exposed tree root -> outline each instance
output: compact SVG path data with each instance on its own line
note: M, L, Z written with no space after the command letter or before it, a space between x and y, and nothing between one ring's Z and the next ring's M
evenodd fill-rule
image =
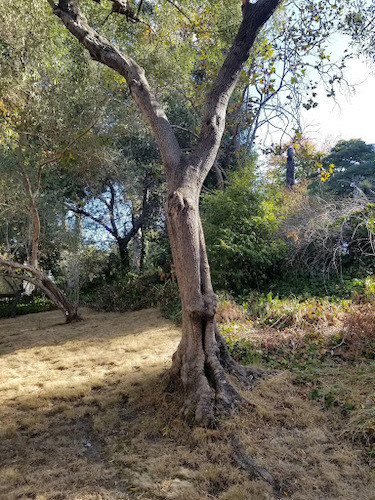
M181 411L187 420L205 427L215 427L219 415L233 415L240 407L244 407L249 404L237 391L228 378L228 373L236 378L239 382L247 387L251 386L269 374L276 373L242 366L236 363L230 355L224 338L219 332L213 319L207 322L203 345L197 342L194 346L190 344L187 348L183 340L173 356L172 366L168 373L167 380L168 390L184 390L184 403Z
M215 332L215 337L219 350L218 356L221 364L227 372L234 376L241 382L245 385L248 386L254 385L257 381L269 375L274 374L278 372L272 371L268 371L260 369L255 369L250 367L246 367L241 365L234 361L229 352L226 342L224 338L221 334L216 325Z
M276 498L282 498L282 491L280 485L276 479L271 475L269 471L262 467L258 466L252 457L246 453L246 451L244 447L239 440L238 436L234 435L230 438L230 440L234 453L234 459L240 468L241 468L247 472L250 480L258 479L262 479L272 486L274 494Z

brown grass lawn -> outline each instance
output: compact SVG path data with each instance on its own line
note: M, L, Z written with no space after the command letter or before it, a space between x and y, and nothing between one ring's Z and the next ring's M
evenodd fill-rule
M316 402L310 401L287 372L262 381L254 390L242 392L252 404L232 418L222 420L216 430L191 429L179 416L180 395L164 393L159 374L168 367L179 338L179 330L154 310L125 313L101 313L85 310L85 322L72 325L64 325L59 312L49 312L0 321L0 499L166 499L191 500L218 499L225 500L270 499L279 497L265 481L250 480L246 471L239 468L230 439L236 434L256 463L268 470L281 485L281 498L306 499L375 499L374 475L364 460L363 450L345 438Z

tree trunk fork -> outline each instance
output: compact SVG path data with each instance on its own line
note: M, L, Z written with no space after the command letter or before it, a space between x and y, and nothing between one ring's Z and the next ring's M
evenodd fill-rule
M174 356L169 376L172 382L182 382L185 397L182 411L187 416L191 416L199 425L210 426L214 425L217 412L231 412L244 401L228 380L226 373L231 373L243 382L248 383L260 377L263 373L239 366L230 357L224 339L218 331L215 320L216 298L212 287L201 222L199 215L199 196L204 181L215 161L225 127L225 116L229 101L259 30L272 15L282 0L259 0L254 4L247 0L242 0L242 20L235 38L207 96L199 137L195 149L188 155L183 154L174 131L161 104L157 100L149 85L144 70L128 54L121 52L110 42L93 29L80 9L78 0L59 0L57 6L53 0L47 0L52 7L55 15L60 18L66 27L88 51L93 59L113 69L125 78L135 101L150 125L159 148L166 173L168 194L166 205L166 216L173 258L181 297L183 322L181 342Z

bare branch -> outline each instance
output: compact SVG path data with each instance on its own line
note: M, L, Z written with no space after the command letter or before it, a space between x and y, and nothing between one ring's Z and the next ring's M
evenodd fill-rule
M68 209L75 213L79 215L82 215L88 218L89 218L101 226L107 231L114 237L117 239L118 235L116 231L115 231L109 226L101 219L93 215L86 211L82 208L80 208L68 205Z
M183 9L176 4L176 3L171 0L167 0L167 2L171 4L174 7L191 23L193 23L193 22L189 16L185 13Z
M11 269L24 271L33 275L39 279L43 279L43 273L29 264L22 264L0 257L0 266Z
M58 308L64 312L67 322L75 321L81 319L78 314L76 308L69 303L63 294L51 279L34 266L27 264L21 264L4 258L0 256L0 268L2 268L1 272L7 276L16 279L29 282L44 292Z
M178 130L186 132L190 134L196 138L200 138L198 137L200 136L193 131L187 128L177 125L171 125L172 128Z
M116 194L115 191L113 184L109 181L107 184L110 190L111 196L109 203L107 205L109 211L110 221L113 230L113 234L116 239L118 239L119 235L118 233L118 229L116 225L114 211Z

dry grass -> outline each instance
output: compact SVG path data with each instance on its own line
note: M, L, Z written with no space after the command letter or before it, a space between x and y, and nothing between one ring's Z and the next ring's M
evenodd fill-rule
M222 500L264 500L274 498L271 489L264 481L250 481L246 473L236 466L229 437L235 432L259 464L269 470L281 484L286 497L296 499L373 499L374 485L370 470L362 461L360 452L351 441L340 435L317 404L308 400L287 374L278 375L263 382L251 392L243 392L252 405L234 418L223 420L217 430L191 429L179 417L180 396L163 393L159 375L168 365L179 338L179 331L154 309L125 314L85 312L86 321L75 325L62 325L59 313L49 312L0 322L0 498L71 499L133 499Z
M232 297L228 296L220 296L219 299L216 312L216 321L220 324L228 324L232 322L246 322L249 318L245 307L240 305L236 303Z
M356 358L365 355L374 359L375 355L375 322L374 303L366 303L358 306L351 312L346 314L343 327L344 333L344 339L345 343L348 348L347 357Z
M319 372L319 377L315 377L312 373L303 375L305 385L310 386L310 392L319 403L330 411L332 420L339 434L355 441L362 442L365 446L368 452L369 459L374 466L375 450L375 363L361 360L356 363L343 363L331 366L322 366Z

